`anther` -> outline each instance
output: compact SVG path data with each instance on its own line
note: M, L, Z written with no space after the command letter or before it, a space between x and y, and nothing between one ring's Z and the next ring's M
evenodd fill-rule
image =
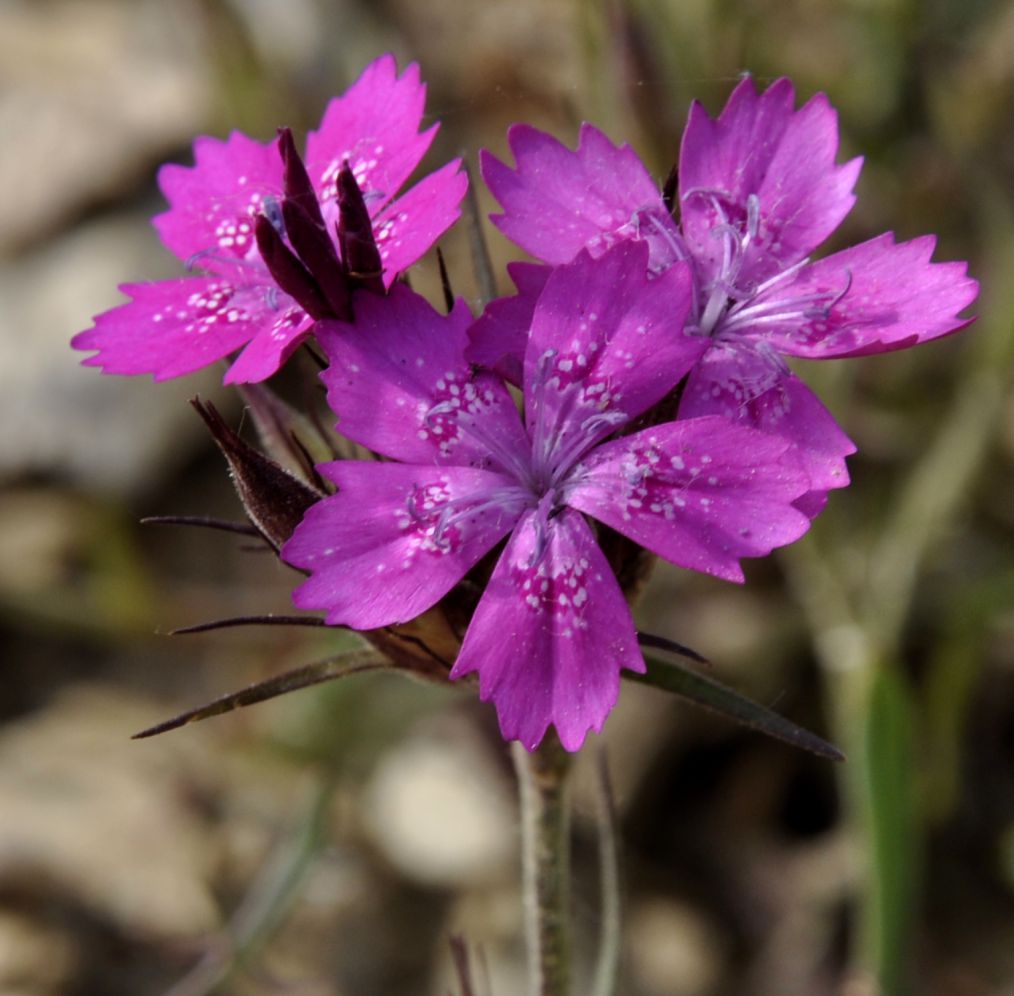
M747 197L747 236L752 239L757 237L759 231L760 213L760 203L759 198L756 194L752 193Z

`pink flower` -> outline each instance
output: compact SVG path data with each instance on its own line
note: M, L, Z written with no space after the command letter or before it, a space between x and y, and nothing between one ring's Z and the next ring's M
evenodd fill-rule
M855 449L824 406L787 367L784 356L818 359L863 355L908 347L956 331L969 323L958 314L975 299L978 287L962 263L930 263L935 241L929 236L898 244L890 233L811 263L808 255L833 232L851 208L861 160L835 165L838 142L836 114L822 93L795 111L792 83L782 78L760 95L749 78L738 85L717 121L694 103L682 141L676 194L679 223L646 169L629 146L615 146L596 128L584 124L575 152L534 128L518 124L508 134L517 165L512 169L484 152L482 175L505 211L492 219L506 235L539 260L558 266L586 248L595 256L620 241L648 242L650 273L659 274L679 260L691 264L694 277L688 329L709 343L684 388L680 416L721 414L793 440L805 458L813 492L800 504L813 514L823 505L827 490L849 483L844 458ZM517 297L493 303L477 325L470 357L515 378L524 346L524 316L531 313L541 275L532 264L520 264ZM674 308L671 328L680 330Z
M451 678L478 672L481 698L495 702L503 734L533 750L553 723L565 748L576 751L590 729L599 730L618 695L620 669L645 670L629 609L585 514L679 565L741 581L740 557L761 555L802 535L810 521L791 505L808 488L808 479L787 441L714 417L684 419L618 437L616 433L669 394L707 347L703 337L678 333L691 304L690 268L680 263L649 281L647 246L632 241L594 259L586 252L552 272L534 307L522 365L524 418L501 379L470 364L464 356L471 316L462 302L444 317L402 285L385 301L363 294L354 326L323 321L317 334L332 364L322 375L343 433L389 461L338 461L319 468L339 490L311 508L281 553L287 562L311 574L293 595L300 608L326 610L328 623L367 630L410 620L437 603L501 540L508 538L464 638Z
M195 167L163 166L157 178L171 208L153 220L166 247L203 275L120 287L133 300L96 318L94 327L74 337L74 348L98 351L83 362L117 374L151 373L156 381L189 373L242 349L225 376L226 382L258 382L272 376L311 331L316 316L307 296L292 289L309 281L310 291L318 290L312 266L309 275L297 272L305 255L291 230L292 171L302 169L288 136L263 144L235 131L226 141L202 136L194 144ZM342 255L342 240L335 238L339 214L339 176L345 163L361 203L365 204L383 270L382 285L389 288L400 272L414 263L459 216L458 206L467 182L454 160L395 200L395 195L414 170L433 141L437 125L420 132L425 92L414 64L399 77L392 55L374 61L344 95L329 102L319 129L307 136L306 161L313 205L302 203L321 232L324 247L337 261ZM265 218L278 233L275 247L296 270L295 279L279 283L277 262L264 260L258 244L258 218Z

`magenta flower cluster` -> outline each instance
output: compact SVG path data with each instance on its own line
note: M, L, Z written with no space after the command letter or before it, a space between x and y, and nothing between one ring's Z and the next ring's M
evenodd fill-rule
M828 411L787 366L784 357L835 358L899 349L961 329L978 288L961 263L931 263L932 237L898 243L890 233L812 262L809 257L851 210L860 160L837 165L837 116L821 94L797 110L792 85L784 78L760 94L749 79L738 85L717 120L694 104L682 141L677 184L662 191L633 151L585 124L575 151L528 125L510 129L513 168L483 153L482 176L503 209L493 223L538 261L509 266L518 294L492 302L477 319L463 300L442 315L398 278L457 220L466 180L454 161L395 198L433 141L435 128L420 132L425 92L414 65L400 75L387 55L375 61L345 95L332 101L301 159L288 132L266 145L235 132L228 140L198 139L193 169L166 165L158 177L171 208L154 220L159 233L192 273L178 280L123 286L132 301L101 316L73 341L107 372L169 378L229 358L226 382L264 381L312 334L328 362L322 376L341 433L377 459L336 461L317 468L337 489L310 509L282 550L283 559L309 576L293 594L298 607L326 612L326 622L365 631L410 621L442 601L489 554L495 555L449 678L477 673L481 698L495 702L503 735L534 749L552 724L565 748L577 750L590 730L599 730L617 699L621 669L645 670L628 602L597 538L603 527L680 566L739 582L742 558L761 556L802 536L832 490L848 483L845 459L855 448Z

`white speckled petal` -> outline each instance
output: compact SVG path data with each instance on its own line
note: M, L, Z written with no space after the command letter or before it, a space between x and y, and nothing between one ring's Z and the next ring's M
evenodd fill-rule
M525 358L524 381L526 416L537 455L566 445L566 437L581 434L590 442L604 438L666 396L689 370L707 347L706 338L685 334L684 323L690 305L690 275L687 267L679 263L652 280L647 274L648 246L642 241L622 243L595 260L583 251L572 263L555 268L536 304Z
M463 359L471 313L461 301L448 316L436 312L426 300L399 283L386 298L363 291L354 298L355 325L322 320L317 327L317 337L331 364L321 375L327 387L329 404L339 417L339 430L347 437L386 456L408 462L488 465L501 455L500 463L530 460L530 448L515 403L501 381L492 374L477 372Z
M101 367L107 373L126 375L149 373L158 381L190 373L224 357L257 336L282 335L288 343L308 326L306 314L289 299L266 284L239 286L219 277L192 277L153 283L123 285L120 289L133 299L128 303L97 316L93 327L73 337L72 347L83 350L97 350L97 354L83 361L85 365ZM278 369L276 365L261 372L267 377ZM250 381L264 377L242 377Z
M757 331L775 347L786 354L815 359L865 355L906 348L965 328L970 322L959 313L976 299L979 284L968 276L965 262L931 263L936 240L929 235L896 244L891 232L826 257L802 269L793 282L782 285L772 298L790 300L811 295L824 295L834 300L826 313Z
M169 210L155 217L153 223L166 246L184 261L200 254L200 267L216 272L233 273L222 261L259 259L253 231L253 217L261 212L266 198L280 198L282 194L282 165L276 142L262 143L234 131L226 141L200 136L194 143L194 167L166 164L158 172L158 183L170 206Z
M792 505L809 489L809 479L787 440L735 424L724 418L714 416L662 424L602 445L574 472L566 492L567 503L608 525L675 564L735 581L744 580L739 561L742 557L761 556L800 537L809 528L809 519Z
M796 111L793 85L783 77L759 95L751 78L743 81L734 90L718 119L711 119L697 102L692 106L681 145L679 178L682 231L699 265L705 284L719 271L723 241L715 236L716 226L727 222L745 231L748 197L757 197L759 227L746 249L740 279L757 284L808 255L835 230L856 201L852 191L862 165L860 158L836 166L838 143L837 115L824 94L817 94ZM723 207L727 218L717 217L713 196Z
M512 481L500 475L468 468L440 468L375 462L341 461L318 467L340 490L311 507L281 552L284 561L311 574L293 593L294 604L306 610L326 610L327 623L361 629L371 629L411 620L435 604L512 528L522 510L521 497Z
M811 496L804 507L816 514L823 506L827 491L847 486L849 479L845 459L857 449L818 398L790 371L773 365L757 354L749 341L712 348L690 375L681 400L680 418L690 418L709 415L723 415L745 425L780 436L796 445L803 466L810 477Z
M332 224L337 216L335 177L346 159L367 202L375 210L392 199L414 170L432 143L437 129L435 125L420 133L426 90L420 79L419 67L413 62L399 75L394 57L387 53L369 64L347 91L329 102L318 128L307 135L305 160L308 172L320 196L325 220Z
M232 364L223 379L226 384L254 383L263 381L274 375L310 334L315 321L294 303L290 309L277 312L270 323L265 323Z
M384 285L390 287L401 273L415 263L460 218L460 203L467 188L467 177L460 169L460 160L453 160L440 169L427 176L382 210L373 220L373 230L384 268Z
M617 582L587 523L576 512L565 510L544 526L545 534L540 538L536 513L529 513L521 520L498 563L467 632L451 678L478 672L481 698L495 702L504 738L519 740L530 751L538 745L550 724L554 725L565 749L579 750L589 730L600 731L619 694L620 669L645 670L630 612Z
M481 155L481 169L484 180L505 211L490 218L505 235L535 257L553 265L568 262L583 248L592 247L596 254L617 240L636 236L629 227L641 210L666 212L659 189L636 154L627 145L615 146L602 132L587 123L582 126L577 150L570 150L552 136L521 123L510 128L508 138L517 166L512 169L485 151Z

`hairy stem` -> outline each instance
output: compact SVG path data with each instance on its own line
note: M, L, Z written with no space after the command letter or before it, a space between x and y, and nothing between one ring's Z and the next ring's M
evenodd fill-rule
M568 773L571 759L553 734L548 736L535 752L527 752L518 742L511 745L520 791L525 930L529 969L529 983L532 996L568 996L570 989L571 959L569 894L569 810Z

